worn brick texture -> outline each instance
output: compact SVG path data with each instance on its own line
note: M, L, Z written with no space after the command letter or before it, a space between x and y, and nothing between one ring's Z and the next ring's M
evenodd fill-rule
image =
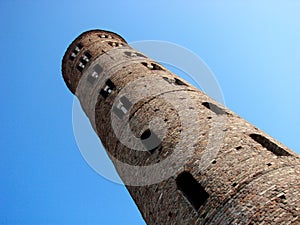
M62 63L62 74L67 86L79 99L82 107L124 182L147 224L294 224L300 224L300 156L234 113L159 64L129 46L121 36L112 32L101 30L92 30L82 34L73 41L64 55ZM150 126L152 132L163 135L158 147L141 151L135 150L120 141L120 136L129 142L140 140ZM195 206L194 194L179 187L178 178L185 170L208 195ZM114 113L113 108L117 106L122 90L132 103L129 109ZM158 164L163 165L146 174L140 170L128 170L123 164L138 168ZM134 135L128 137L127 126ZM154 117L160 120L150 124ZM189 181L185 180L182 185L189 185ZM173 175L164 177L169 171ZM175 159L165 161L175 155ZM191 187L192 192L198 190Z

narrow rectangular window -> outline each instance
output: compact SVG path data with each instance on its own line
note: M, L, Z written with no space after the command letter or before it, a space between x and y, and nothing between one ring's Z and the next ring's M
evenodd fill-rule
M85 67L85 65L84 64L80 62L77 66L77 68L81 73Z
M116 87L113 82L109 79L106 81L106 86L104 88L100 90L100 94L106 99L108 96Z
M175 82L173 82L177 85L182 85L187 86L187 84L180 80L176 78L175 77Z
M113 108L113 112L117 115L119 119L123 119L123 118L125 115L130 109L132 105L132 103L124 96L122 96L119 101L119 103L115 106Z
M129 57L141 57L146 58L144 55L138 52L131 52L127 51L123 53L125 54L125 55Z
M152 70L163 70L162 67L161 67L158 65L154 63L141 62L143 63L140 63L149 69Z
M212 103L207 102L203 102L202 105L209 109L218 115L222 115L227 113L226 112L224 109L222 109L216 105Z
M86 51L82 57L81 56L80 62L84 65L86 65L90 60L92 56L88 51L87 52Z
M171 84L182 86L187 86L187 84L177 78L172 79L174 78L162 77L164 80Z
M75 51L78 52L83 48L83 45L80 43L78 43L75 48Z
M98 64L97 64L93 67L93 71L88 75L87 79L89 83L93 84L97 79L102 72L103 71L102 67Z
M72 51L70 56L69 59L73 61L77 56L77 55L83 47L84 46L80 43L79 43L74 47L76 48Z
M260 144L268 150L272 152L274 154L278 156L291 156L291 154L286 151L282 148L277 145L268 139L263 136L259 134L250 134L250 136L252 139Z
M189 172L183 171L185 172L183 172L177 176L176 180L177 188L180 190L197 212L199 209L205 202L208 199L209 195L205 190L195 179Z
M104 34L98 35L100 38L108 38L108 36Z
M75 58L76 58L77 54L73 52L72 52L69 58L72 62Z
M92 57L92 56L88 50L87 52L84 53L86 54L84 54L86 58L90 60Z

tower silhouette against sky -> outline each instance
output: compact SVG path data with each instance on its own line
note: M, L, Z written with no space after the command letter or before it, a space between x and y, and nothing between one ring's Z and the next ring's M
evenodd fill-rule
M82 34L74 40L68 48L63 58L62 67L63 78L70 91L77 96L95 131L101 140L118 173L138 207L147 224L300 224L300 156L203 93L159 64L129 46L123 38L112 32L101 30L92 30Z

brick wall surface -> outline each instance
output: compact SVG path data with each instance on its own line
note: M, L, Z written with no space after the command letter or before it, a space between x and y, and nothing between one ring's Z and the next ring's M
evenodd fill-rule
M200 91L165 68L129 46L123 38L112 32L100 30L93 30L84 33L74 40L68 48L63 59L62 66L63 77L70 91L77 96L95 131L98 135L147 224L300 224L300 159L298 155ZM159 141L157 145L147 148L147 129L156 135ZM120 107L120 101L124 107L116 111L116 107ZM125 96L129 103L124 102L121 96ZM143 147L145 151L135 150Z

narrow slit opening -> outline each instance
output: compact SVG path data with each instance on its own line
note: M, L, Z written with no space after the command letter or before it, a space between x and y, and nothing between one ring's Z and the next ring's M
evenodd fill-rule
M176 78L175 77L175 82L173 82L177 85L182 85L187 86L187 84L180 80Z
M202 105L214 112L214 113L218 115L222 115L227 114L225 110L222 109L216 105L212 103L207 102L203 102Z
M287 152L287 151L280 147L276 144L271 141L263 136L259 134L250 134L250 137L255 141L260 144L268 150L272 152L274 154L278 156L291 156L291 154Z

